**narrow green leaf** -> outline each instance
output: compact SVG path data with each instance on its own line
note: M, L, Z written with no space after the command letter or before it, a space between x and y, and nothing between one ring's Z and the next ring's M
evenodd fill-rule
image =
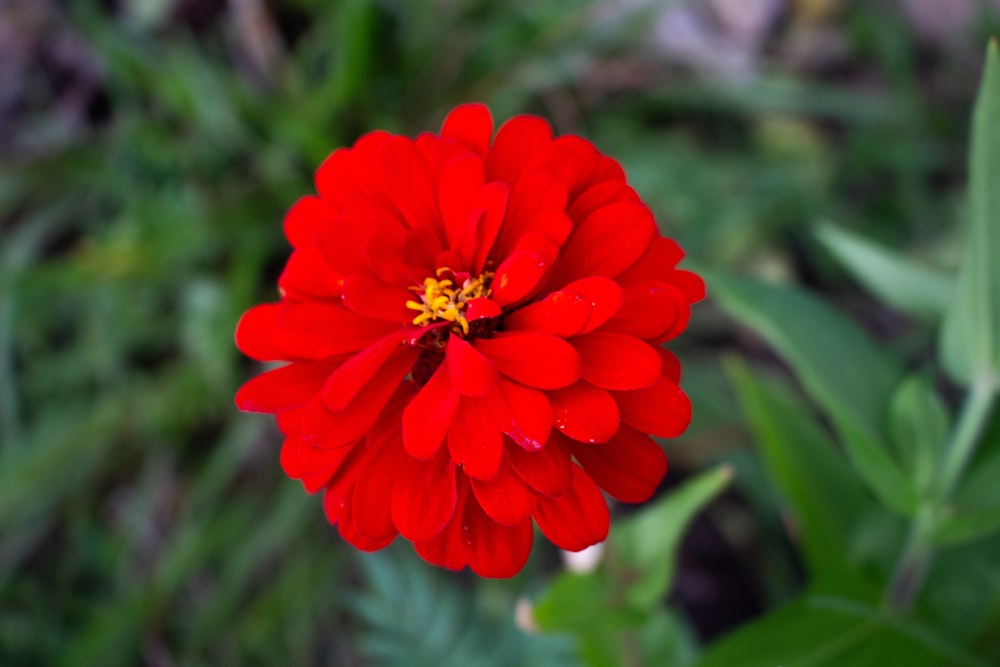
M969 384L977 375L1000 379L1000 51L995 40L988 47L984 72L973 116L970 155L970 225L960 268L955 298L944 320L941 345L942 358L946 369L954 379Z
M944 312L954 292L954 284L948 277L923 266L836 226L825 224L816 231L817 238L851 275L882 300L901 311L920 317L936 319Z
M732 469L722 466L703 473L643 510L637 515L619 523L611 534L610 539L622 563L633 571L634 579L626 593L629 604L636 608L647 609L655 605L670 588L675 570L675 551L686 528L695 515L727 486L732 477Z
M804 597L741 629L712 646L697 667L836 667L873 667L885 665L903 665L915 667L986 667L984 663L918 625L883 616L876 610L846 599L819 597Z
M916 506L915 488L890 456L885 444L889 440L882 423L890 397L901 376L900 366L851 322L812 296L791 288L715 273L705 272L710 291L726 311L764 337L793 369L809 394L831 417L841 436L851 463L882 502L901 514L910 515Z
M913 375L904 380L894 394L890 404L890 432L901 461L922 494L930 491L940 458L947 444L949 431L949 417L946 409L930 382L923 375Z
M790 393L774 383L753 375L742 361L732 358L726 360L725 367L754 435L769 475L792 511L795 527L814 586L826 586L839 591L858 588L860 571L852 557L852 544L857 541L858 528L878 509L828 436L810 415L810 410Z

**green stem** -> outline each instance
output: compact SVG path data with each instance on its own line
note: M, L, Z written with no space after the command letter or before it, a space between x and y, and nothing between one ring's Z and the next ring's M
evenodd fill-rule
M932 505L924 505L918 512L910 526L905 543L884 596L884 604L895 611L904 611L909 609L922 586L933 555L933 550L928 539L935 524L936 518Z
M996 380L991 374L974 379L960 417L944 455L939 482L931 496L925 499L913 519L902 551L884 597L885 603L896 611L908 610L921 588L933 557L932 535L938 524L941 511L952 496L975 452L990 415L998 388Z
M982 433L986 426L998 388L997 381L992 375L981 375L973 381L957 427L945 453L940 480L940 498L943 503L949 500L974 454Z

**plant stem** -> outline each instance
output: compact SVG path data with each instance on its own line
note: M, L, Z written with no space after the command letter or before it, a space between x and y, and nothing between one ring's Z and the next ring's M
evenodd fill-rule
M933 505L925 504L918 511L909 528L906 540L884 595L884 604L895 611L905 611L909 609L923 584L933 555L933 551L928 538L936 522L936 515Z
M940 501L946 502L954 491L974 453L991 412L992 406L998 389L997 380L991 375L981 375L973 381L957 427L945 453L940 480Z
M932 535L938 524L942 511L954 492L975 452L990 415L998 387L996 379L989 374L974 379L960 417L943 457L939 481L930 497L924 499L911 523L906 541L884 596L884 603L897 611L905 611L910 607L920 590L933 557Z

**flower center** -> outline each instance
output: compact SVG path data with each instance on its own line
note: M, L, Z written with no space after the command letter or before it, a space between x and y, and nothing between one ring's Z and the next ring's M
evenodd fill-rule
M419 300L406 301L406 307L420 312L413 320L414 325L423 325L440 320L456 323L463 334L469 334L469 323L463 312L468 300L490 296L489 284L493 276L492 272L485 272L477 278L466 277L468 274L456 274L445 266L437 270L437 277L427 277L421 286L416 286L409 288L416 292Z

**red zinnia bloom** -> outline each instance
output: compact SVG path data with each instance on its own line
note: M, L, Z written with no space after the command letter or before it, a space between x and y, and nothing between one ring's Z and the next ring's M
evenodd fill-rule
M690 402L679 387L680 365L661 345L685 329L691 304L705 295L701 278L675 267L684 255L675 242L660 235L651 213L628 184L619 164L576 135L555 138L543 119L525 115L510 120L494 135L489 109L476 103L452 110L439 134L425 133L413 139L376 131L335 152L317 169L316 196L303 197L288 213L283 229L294 250L279 281L281 301L249 309L238 325L235 342L244 353L257 360L291 362L246 382L235 399L242 410L274 413L285 437L280 460L288 476L302 480L307 492L323 491L325 513L346 541L363 550L381 549L402 534L428 562L454 570L467 566L484 577L509 577L522 569L531 549L534 522L557 547L575 552L607 538L609 513L602 490L625 503L649 498L667 469L666 457L651 436L677 437L690 421Z

